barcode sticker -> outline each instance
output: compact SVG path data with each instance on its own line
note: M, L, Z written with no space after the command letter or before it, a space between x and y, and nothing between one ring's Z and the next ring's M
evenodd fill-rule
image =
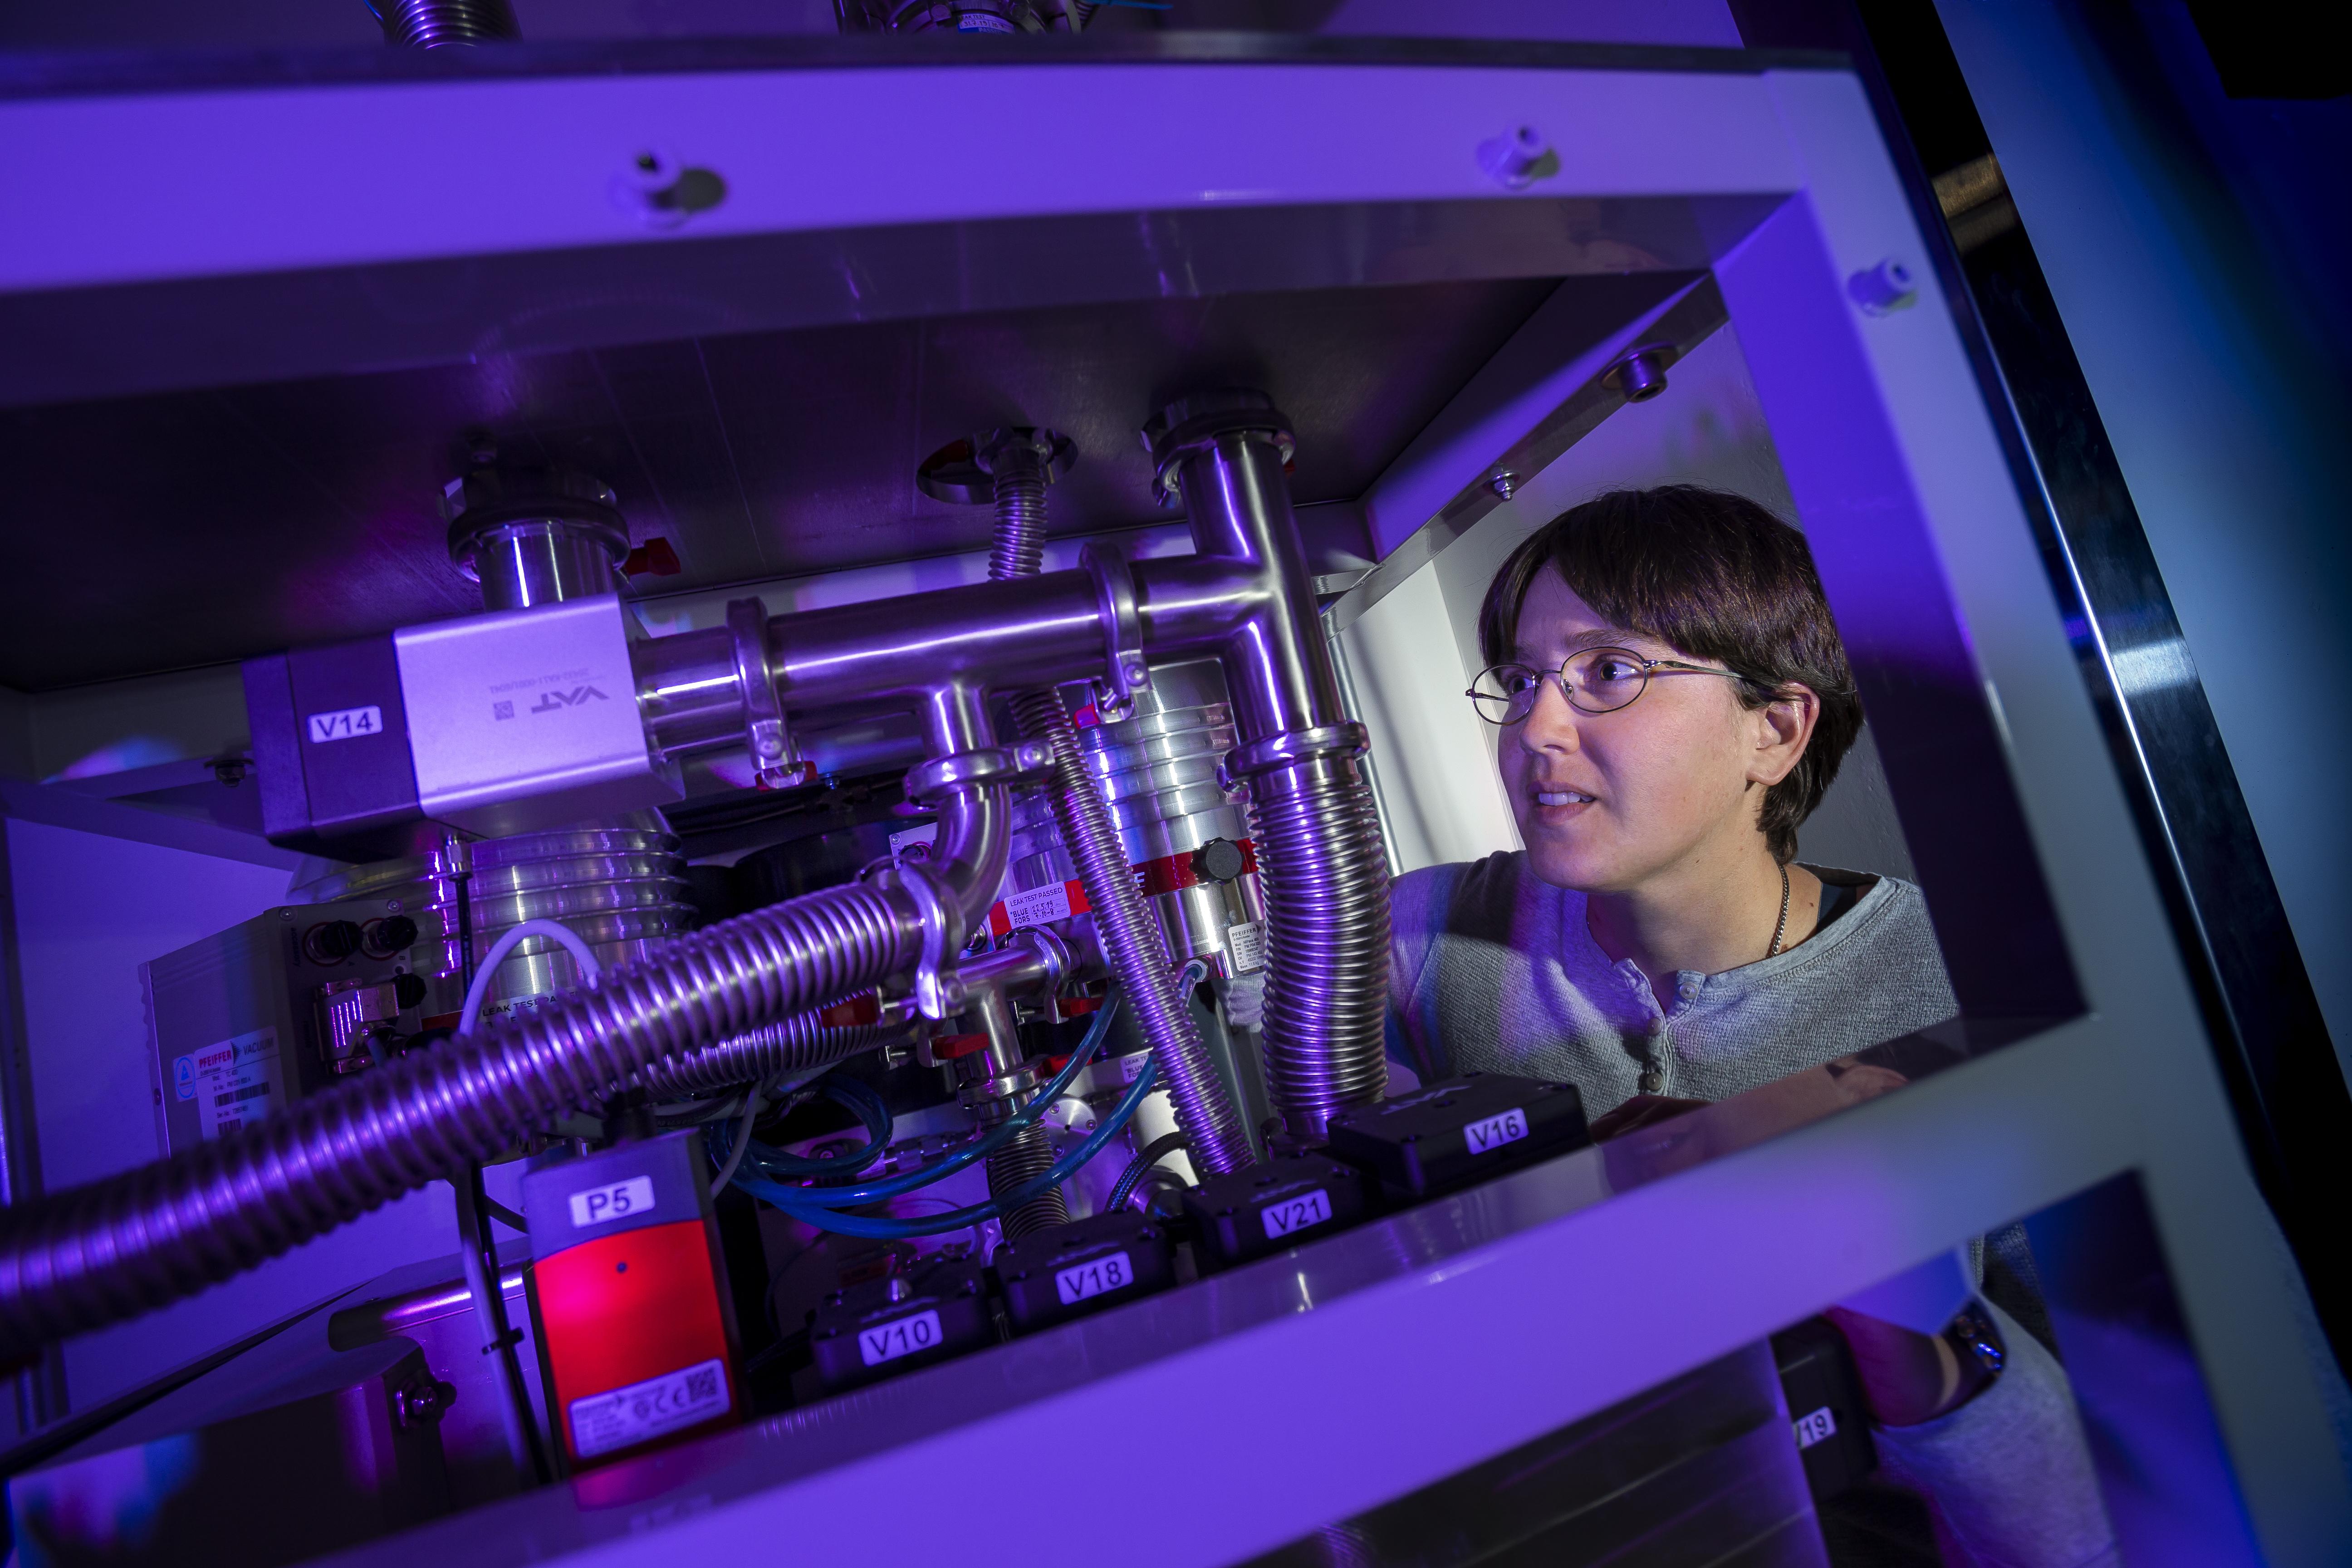
M1261 1213L1265 1233L1269 1239L1282 1239L1304 1228L1330 1220L1332 1213L1328 1194L1318 1188L1297 1196L1267 1205Z
M940 1345L943 1336L937 1310L927 1310L859 1331L857 1338L863 1364L871 1367Z
M1134 1282L1135 1278L1127 1253L1119 1252L1058 1270L1055 1277L1058 1298L1063 1304L1075 1304L1086 1299L1116 1290Z
M1514 1108L1500 1114L1468 1124L1465 1131L1470 1152L1476 1155L1489 1152L1507 1143L1528 1138L1528 1131L1523 1110Z
M311 714L307 717L308 737L313 744L379 734L384 730L380 707L374 704L351 709Z
M260 1120L283 1108L284 1100L282 1070L275 1028L263 1028L223 1041L174 1059L175 1094L196 1104L202 1138L209 1141Z
M1793 1428L1799 1448L1805 1449L1833 1436L1837 1429L1832 1410L1824 1405L1793 1422Z
M569 1411L575 1453L582 1458L596 1457L693 1426L728 1411L731 1403L722 1360L714 1359L667 1374L573 1401Z

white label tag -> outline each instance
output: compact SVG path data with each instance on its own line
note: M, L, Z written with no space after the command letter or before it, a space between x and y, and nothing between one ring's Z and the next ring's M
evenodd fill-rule
M1794 1421L1793 1427L1799 1449L1805 1449L1833 1436L1837 1429L1832 1410L1825 1405Z
M651 1380L572 1401L569 1411L575 1451L585 1459L690 1426L726 1411L731 1405L723 1362L716 1358Z
M285 1097L275 1028L266 1028L244 1034L176 1058L173 1067L176 1096L196 1101L203 1139L209 1141L260 1120L283 1107Z
M1332 1213L1328 1194L1319 1188L1297 1196L1270 1205L1261 1211L1265 1233L1269 1239L1280 1239L1304 1228L1329 1220Z
M1055 883L1008 895L1003 903L1013 930L1034 927L1069 918L1072 909L1066 884Z
M1468 1124L1465 1131L1470 1152L1479 1154L1490 1152L1509 1142L1525 1139L1529 1134L1522 1109L1514 1108L1498 1115Z
M1055 1278L1059 1300L1064 1304L1074 1304L1087 1298L1115 1290L1132 1283L1135 1278L1127 1254L1119 1252L1056 1271Z
M940 1345L943 1337L937 1310L925 1311L858 1331L858 1345L863 1363L870 1367Z
M1122 1083L1132 1084L1140 1074L1150 1059L1150 1051L1134 1052L1118 1059Z
M568 1205L573 1226L583 1227L611 1222L634 1214L642 1214L655 1207L654 1185L650 1176L637 1176L609 1185L583 1190L569 1194Z
M1255 922L1242 922L1227 927L1228 951L1234 973L1250 973L1265 967L1265 938L1263 926Z
M382 733L383 728L380 706L367 706L308 715L307 721L309 740L314 744Z

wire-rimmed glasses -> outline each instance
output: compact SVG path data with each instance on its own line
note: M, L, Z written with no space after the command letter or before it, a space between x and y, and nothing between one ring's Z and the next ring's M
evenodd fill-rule
M1518 664L1498 664L1482 671L1466 694L1487 722L1507 726L1527 718L1546 679L1558 682L1567 701L1579 711L1598 716L1627 707L1643 694L1653 674L1660 670L1707 674L1746 682L1753 679L1740 672L1668 658L1647 658L1626 647L1603 647L1585 649L1570 655L1557 670L1543 670Z

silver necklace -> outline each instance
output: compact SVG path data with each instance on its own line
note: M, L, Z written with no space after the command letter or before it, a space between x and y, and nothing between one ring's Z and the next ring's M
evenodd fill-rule
M1791 884L1787 868L1784 864L1780 868L1783 889L1779 919L1767 954L1768 959L1777 956L1781 951L1791 899Z

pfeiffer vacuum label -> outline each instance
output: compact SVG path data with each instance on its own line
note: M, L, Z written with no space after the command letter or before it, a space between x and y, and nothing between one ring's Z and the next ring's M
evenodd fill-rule
M173 1065L175 1098L196 1102L203 1138L208 1142L281 1110L287 1102L275 1027L264 1027L176 1058Z

